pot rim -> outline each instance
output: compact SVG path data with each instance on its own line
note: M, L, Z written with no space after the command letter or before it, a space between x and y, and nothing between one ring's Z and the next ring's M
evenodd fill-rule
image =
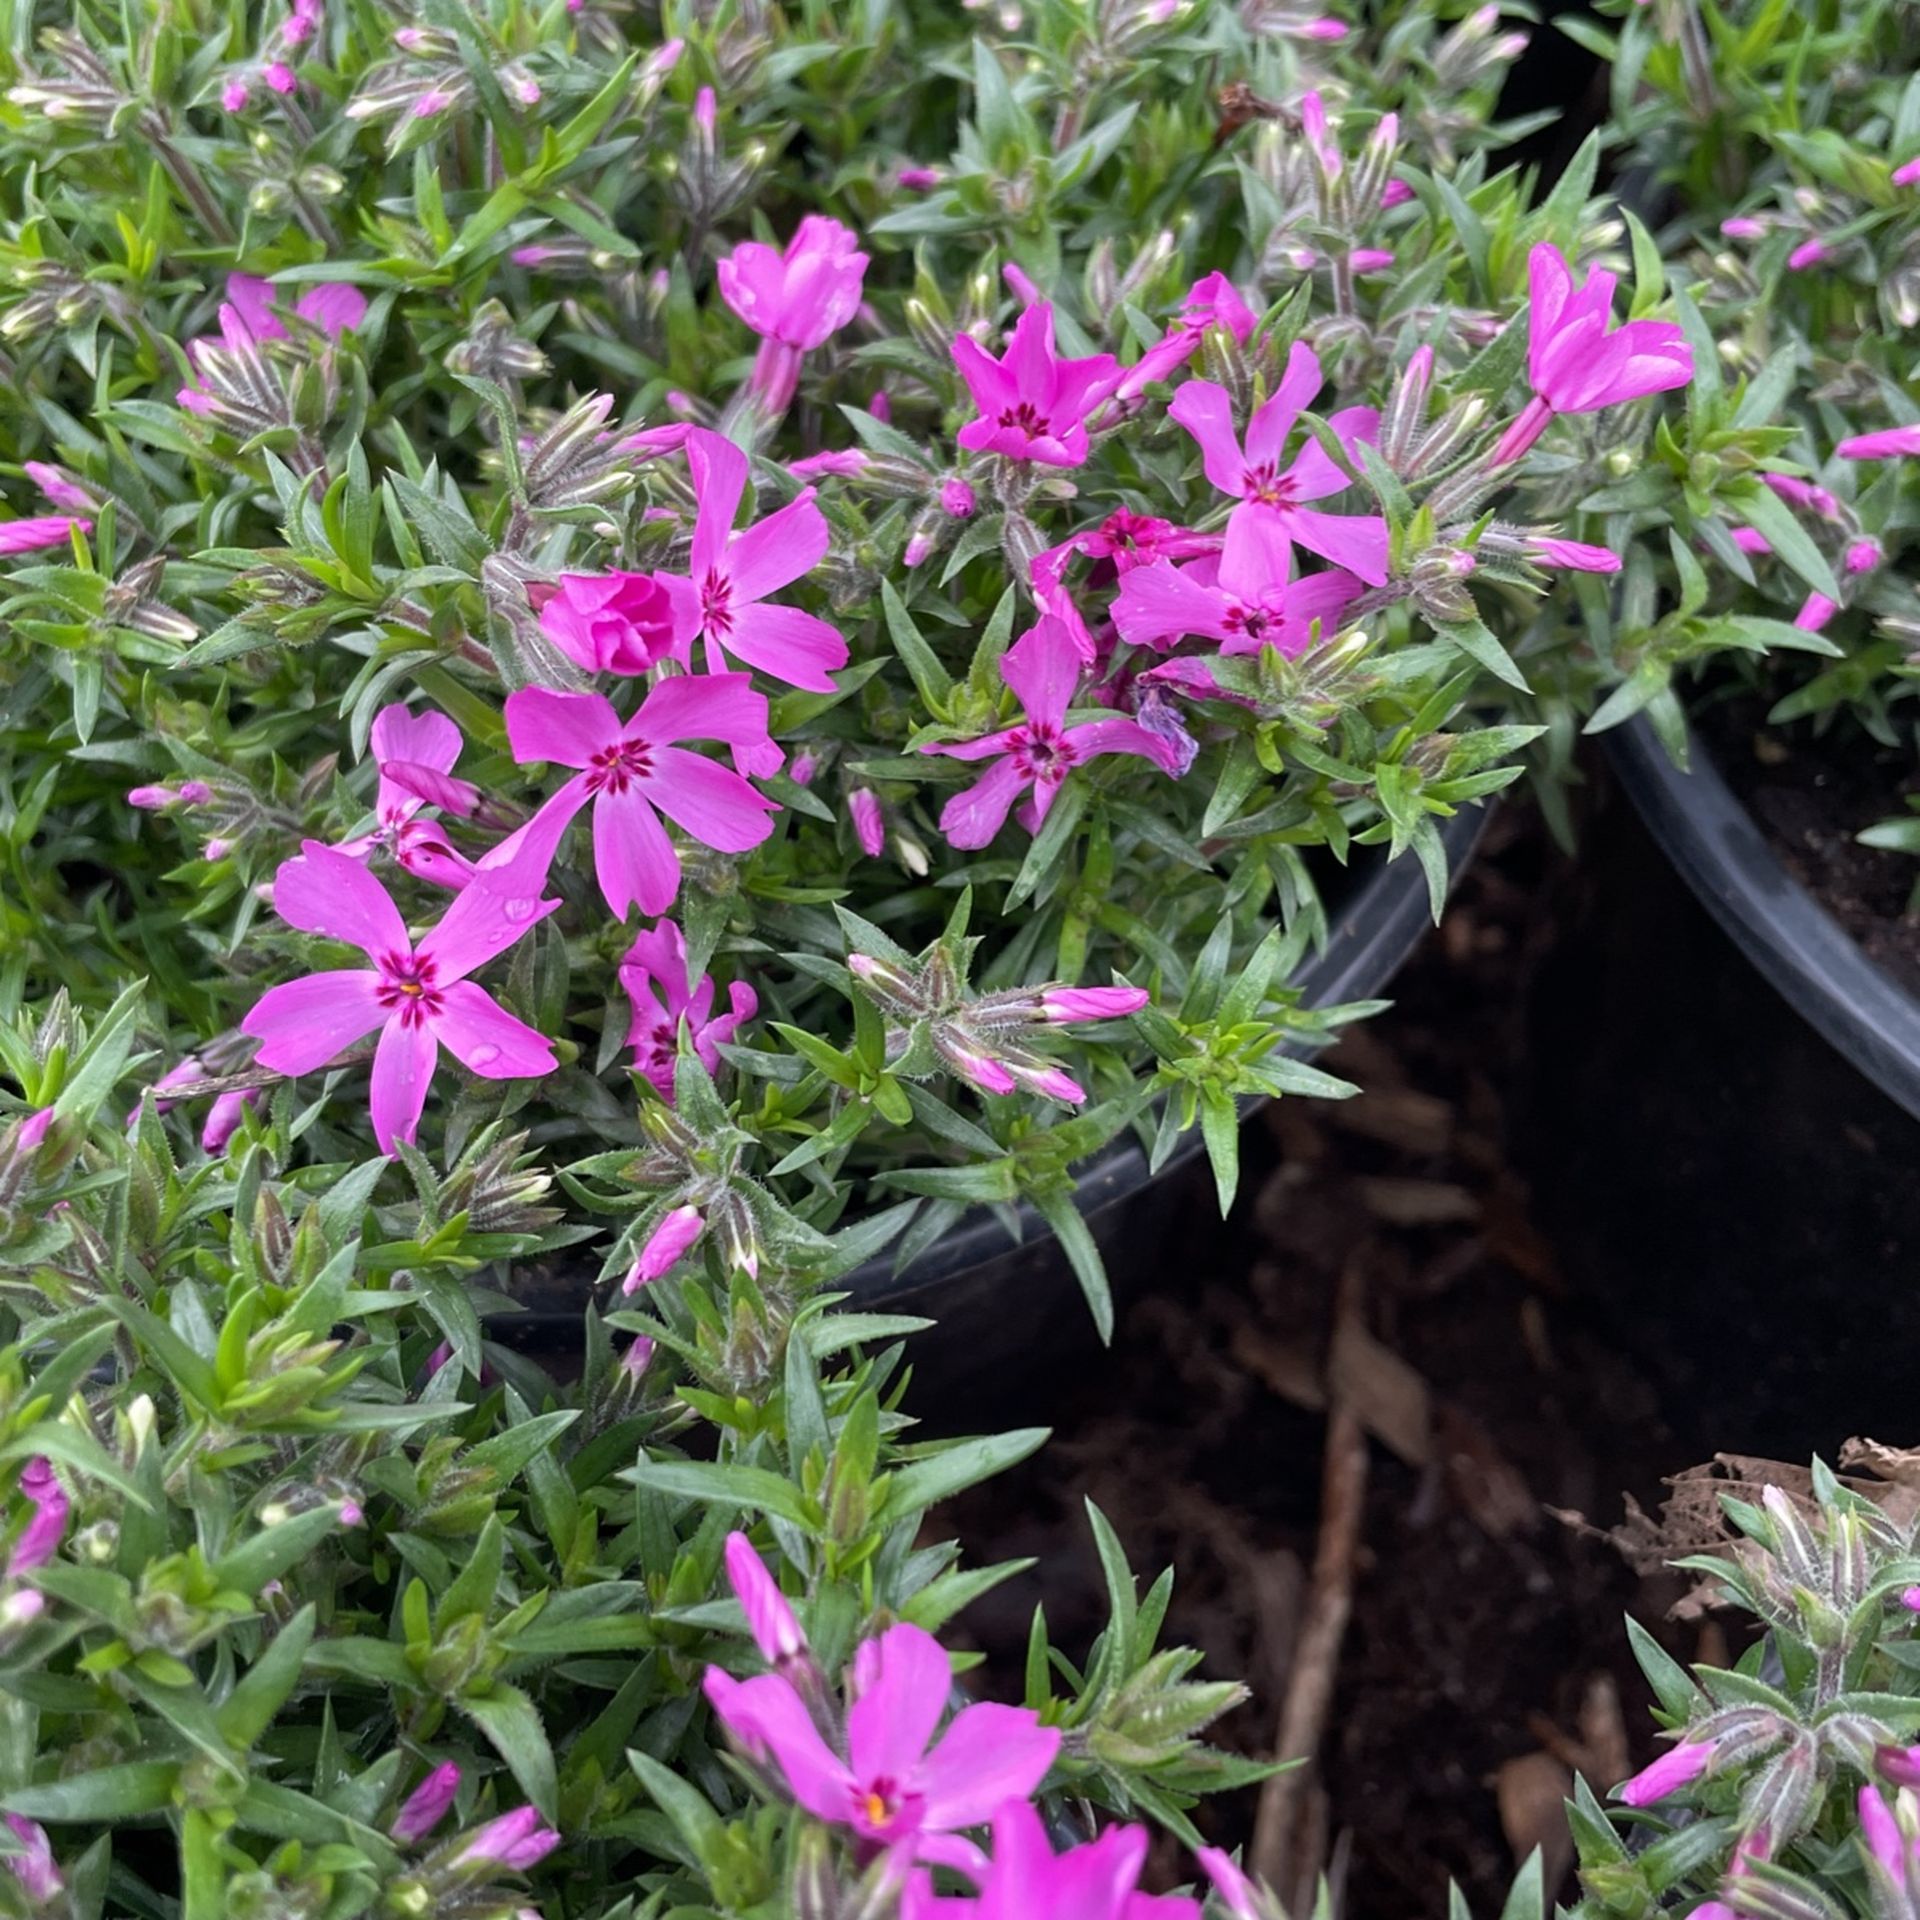
M1432 926L1424 871L1409 853L1379 862L1333 913L1327 943L1294 974L1291 984L1302 989L1303 1004L1315 1008L1377 998ZM840 1311L912 1310L920 1296L1020 1246L1054 1237L1052 1228L1029 1200L1018 1204L1019 1234L1011 1234L998 1211L984 1205L970 1207L946 1233L897 1273L891 1253L884 1251L832 1284L832 1291L845 1294ZM1204 1144L1197 1127L1188 1130L1158 1170L1149 1172L1147 1153L1131 1129L1076 1166L1075 1205L1089 1225L1128 1200L1143 1186L1170 1175L1200 1155ZM1464 804L1438 827L1448 860L1449 892L1468 865L1497 802ZM1252 1095L1241 1102L1242 1118L1265 1102ZM1313 1051L1303 1044L1281 1049L1297 1055Z
M1609 761L1647 830L1698 900L1779 994L1868 1080L1909 1113L1920 1119L1920 1000L1874 963L1858 943L1790 871L1724 778L1698 734L1688 725L1688 771L1675 768L1646 716L1639 714L1604 738Z

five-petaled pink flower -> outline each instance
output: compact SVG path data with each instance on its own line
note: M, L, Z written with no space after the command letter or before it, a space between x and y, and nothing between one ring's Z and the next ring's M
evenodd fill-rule
M767 703L744 674L725 673L706 676L678 675L653 685L633 717L624 723L604 696L525 687L510 695L504 707L508 737L516 762L543 761L580 769L541 810L535 821L558 828L591 801L596 874L609 909L622 919L636 903L648 916L665 912L679 891L680 860L658 815L663 812L693 838L723 853L743 853L767 839L776 807L739 774L677 743L692 739L718 740L752 755L769 745Z
M1535 443L1555 415L1588 412L1686 385L1693 376L1692 353L1678 324L1641 319L1611 327L1615 275L1591 268L1583 285L1576 289L1568 263L1553 245L1540 244L1529 255L1529 370L1535 396L1504 434L1492 457L1495 466L1517 459Z
M382 1153L413 1142L441 1043L472 1071L484 1078L534 1077L555 1066L551 1042L505 1010L467 977L510 946L560 903L538 898L546 872L536 861L488 875L459 894L440 921L415 945L387 889L357 861L322 843L306 842L301 857L281 864L274 882L274 908L292 927L359 947L373 963L372 968L324 971L268 989L242 1022L242 1031L259 1039L258 1064L291 1076L314 1071L372 1032L379 1032L370 1085L371 1116Z
M1016 799L1032 790L1018 817L1029 830L1037 832L1069 772L1089 759L1107 753L1136 754L1170 772L1167 745L1131 719L1068 719L1068 710L1079 680L1083 658L1071 632L1061 620L1045 616L1002 656L1000 674L1020 699L1026 715L1022 723L972 741L927 744L922 751L968 761L993 759L997 762L979 781L950 798L942 811L940 825L952 845L965 850L986 847L998 833Z
M794 1684L781 1672L738 1681L718 1667L708 1668L703 1686L716 1714L748 1755L779 1770L798 1804L818 1818L849 1827L865 1841L958 1857L936 1838L984 1823L1006 1800L1031 1794L1053 1761L1061 1736L1026 1709L981 1702L963 1708L935 1745L929 1746L949 1703L953 1677L948 1654L930 1634L905 1622L862 1644L855 1655L843 1754L829 1747Z
M973 451L996 453L1011 461L1069 467L1084 463L1089 451L1086 415L1114 390L1118 365L1110 353L1063 361L1056 353L1052 304L1040 301L1024 311L1013 329L1004 357L995 359L967 334L956 335L951 351L980 416L959 429L958 444Z
M705 638L709 669L723 672L730 656L791 685L815 692L833 692L832 674L848 662L848 643L829 623L799 608L767 603L767 597L811 571L826 554L831 534L810 487L788 504L736 534L732 528L748 476L747 455L718 433L696 428L685 442L697 503L689 576L657 575L672 599L675 621L675 652L689 662L693 640ZM747 770L764 775L779 768L778 749L768 759L764 725L759 735L762 751L747 761Z
M1308 439L1287 467L1280 466L1284 445L1300 413L1319 390L1323 379L1317 355L1303 342L1295 342L1278 388L1249 420L1244 450L1234 428L1233 402L1224 388L1203 380L1186 381L1176 394L1167 411L1199 444L1207 477L1219 490L1244 502L1235 512L1262 511L1276 516L1290 538L1375 586L1385 582L1388 544L1385 521L1377 515L1336 515L1316 511L1303 504L1342 492L1354 483L1315 439ZM1380 418L1372 407L1356 406L1337 411L1327 422L1344 448L1375 440Z
M635 676L647 672L672 650L674 635L673 605L667 593L650 574L616 571L600 575L565 574L540 611L540 629L565 656L589 672Z
M926 1871L917 1869L908 1883L901 1908L901 1920L1201 1920L1201 1903L1187 1896L1154 1896L1137 1890L1148 1852L1149 1835L1143 1826L1111 1827L1089 1842L1055 1855L1038 1811L1027 1800L1010 1797L992 1812L992 1864L960 1870L977 1884L977 1897L937 1896Z
M697 984L690 982L685 937L675 921L662 919L638 933L617 970L632 1003L629 1036L636 1066L669 1105L674 1101L674 1079L683 1021L695 1054L710 1074L718 1070L720 1045L731 1040L738 1027L757 1013L758 995L748 983L737 981L729 987L729 1013L714 1016L715 982L710 974L703 974Z
M1310 644L1314 622L1329 630L1361 587L1354 575L1335 568L1296 580L1291 578L1292 554L1280 516L1237 509L1228 521L1225 544L1217 558L1203 558L1180 567L1161 560L1126 572L1112 610L1116 627L1127 641L1164 651L1182 636L1215 638L1225 654L1256 653L1269 644L1291 658Z

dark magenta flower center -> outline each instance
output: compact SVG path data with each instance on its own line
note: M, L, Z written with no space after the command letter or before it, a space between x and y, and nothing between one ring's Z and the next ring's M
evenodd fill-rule
M1243 476L1243 487L1247 498L1270 506L1283 506L1295 503L1295 487L1291 475L1278 473L1274 462L1269 461L1256 466L1248 467Z
M1014 730L1009 740L1008 751L1022 772L1037 782L1058 783L1077 762L1078 757L1064 730L1055 723L1031 722Z
M703 628L725 637L733 625L732 601L732 584L728 576L717 568L709 571L700 585Z
M391 1015L397 1014L404 1026L417 1027L442 1012L443 998L436 985L436 964L430 955L388 954L378 961L379 981L375 991L378 1002Z
M1013 406L1004 408L998 416L998 425L1015 429L1035 437L1042 437L1050 431L1050 424L1031 401L1023 400Z
M627 739L613 743L595 755L587 770L588 788L594 792L623 793L631 784L650 777L654 770L652 744L640 739Z

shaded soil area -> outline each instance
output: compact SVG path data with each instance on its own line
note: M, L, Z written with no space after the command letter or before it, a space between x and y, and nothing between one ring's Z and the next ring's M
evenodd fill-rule
M1024 1467L944 1508L974 1558L1036 1557L1037 1566L963 1615L999 1698L1018 1698L1031 1607L1043 1602L1054 1643L1078 1658L1104 1622L1106 1598L1082 1502L1103 1508L1146 1579L1170 1564L1178 1578L1166 1639L1202 1648L1208 1675L1245 1677L1255 1697L1214 1730L1220 1743L1265 1756L1292 1744L1315 1758L1261 1814L1259 1788L1209 1801L1196 1817L1222 1845L1255 1844L1301 1912L1319 1872L1333 1875L1343 1920L1437 1919L1454 1879L1480 1914L1496 1913L1518 1860L1538 1844L1561 1871L1568 1853L1560 1801L1576 1766L1602 1787L1652 1756L1649 1697L1626 1648L1621 1615L1632 1609L1685 1658L1722 1658L1728 1622L1664 1620L1682 1588L1672 1574L1641 1575L1599 1531L1621 1521L1625 1494L1654 1505L1664 1478L1768 1430L1743 1377L1716 1400L1709 1353L1650 1365L1647 1298L1629 1293L1625 1312L1590 1260L1563 1257L1579 1217L1562 1203L1550 1234L1530 1189L1542 1064L1582 1009L1538 1004L1564 942L1594 914L1593 880L1556 853L1522 807L1500 817L1442 928L1395 985L1395 1008L1352 1034L1325 1062L1366 1089L1352 1102L1282 1102L1246 1131L1241 1203L1222 1224L1206 1191L1181 1198L1176 1258L1156 1286L1124 1306L1112 1353L1075 1369L1047 1408L1057 1439ZM1342 1587L1351 1615L1329 1645L1328 1591ZM1317 1725L1311 1698L1320 1683L1332 1688ZM1167 1848L1164 1885L1186 1870Z
M1908 814L1907 796L1920 790L1920 769L1910 746L1889 748L1844 720L1817 736L1807 726L1769 727L1765 701L1745 696L1701 703L1694 717L1727 780L1762 826L1789 868L1881 967L1911 991L1920 993L1920 915L1910 910L1920 865L1911 855L1863 846L1856 837L1866 827Z

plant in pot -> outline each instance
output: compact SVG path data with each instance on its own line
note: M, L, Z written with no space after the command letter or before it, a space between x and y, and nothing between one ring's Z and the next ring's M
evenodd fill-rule
M1111 1313L1099 1244L1076 1207L1077 1169L1132 1141L1131 1183L1197 1136L1232 1193L1238 1100L1343 1087L1297 1058L1365 1008L1536 729L1514 709L1559 631L1539 610L1578 571L1613 568L1568 477L1633 458L1690 356L1644 279L1627 325L1586 263L1621 230L1594 196L1591 147L1546 201L1486 163L1492 95L1517 43L1484 10L1452 24L1410 13L1376 45L1283 7L1060 4L990 33L942 8L666 16L633 47L610 15L433 14L393 26L312 11L190 45L172 18L57 30L12 75L23 183L8 226L6 447L32 509L4 529L15 972L97 1009L146 972L156 1098L210 1115L201 1144L331 1176L376 1145L423 1179L499 1122L521 1128L583 1214L613 1219L599 1272L629 1292L697 1266L772 1300L799 1296L854 1225L865 1303L930 1302L979 1361L1030 1341L1047 1292L911 1278L976 1207L1053 1234L1102 1327ZM471 1339L468 1296L429 1307Z
M1863 1269L1895 1271L1920 1239L1911 1172L1920 1157L1920 966L1915 965L1911 812L1915 485L1911 329L1920 316L1920 92L1909 81L1910 22L1885 7L1820 9L1796 20L1760 5L1718 9L1664 0L1585 36L1611 57L1620 165L1677 282L1699 373L1689 401L1690 443L1662 443L1654 466L1588 502L1627 561L1620 577L1580 596L1578 616L1612 691L1590 723L1658 845L1729 942L1630 848L1601 837L1591 916L1543 1019L1539 1178L1552 1206L1589 1213L1596 1178L1618 1199L1586 1251L1668 1295L1710 1255L1742 1270L1759 1301L1852 1300ZM1852 1312L1834 1316L1826 1363L1856 1388L1863 1422L1891 1419L1904 1394L1893 1341ZM1761 1378L1784 1391L1792 1346L1762 1312L1730 1331ZM1609 1061L1586 1035L1633 1030L1642 1045ZM1657 519L1637 511L1678 478L1681 493ZM1794 1011L1757 988L1737 945Z

